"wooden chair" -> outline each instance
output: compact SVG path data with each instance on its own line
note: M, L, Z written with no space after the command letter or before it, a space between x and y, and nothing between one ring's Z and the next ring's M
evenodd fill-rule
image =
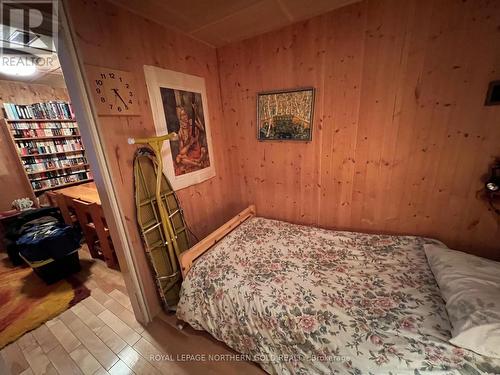
M47 191L45 194L47 198L47 200L50 206L57 207L57 198L56 195L58 194L52 191Z
M94 258L104 258L104 260L109 267L116 267L118 263L116 257L107 225L103 216L101 207L97 204L83 201L77 199L73 199L73 203L75 208L77 217L80 224L88 246L90 254Z
M76 215L76 211L72 202L68 206L68 199L64 195L54 192L56 205L60 210L65 223L72 226L79 221Z

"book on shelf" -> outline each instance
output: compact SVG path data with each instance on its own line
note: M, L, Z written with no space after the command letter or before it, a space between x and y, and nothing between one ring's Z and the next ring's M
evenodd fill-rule
M92 180L92 175L90 171L84 171L82 172L77 172L63 176L46 179L40 180L30 180L31 184L34 191L46 190L63 186L69 184L73 184Z
M83 150L83 146L80 139L60 139L56 140L47 141L33 140L28 140L16 141L16 145L18 152L21 156L35 156L38 154L42 154L62 152L78 151Z
M43 102L24 105L19 105L11 103L4 103L4 108L7 119L14 120L19 120L54 119L54 120L63 119L73 120L75 117L71 104L63 101L50 101L48 102Z
M82 153L77 153L73 155L63 155L47 158L49 157L37 157L36 155L25 158L21 161L27 173L40 173L52 169L56 169L71 168L82 165L84 166L88 165L86 159Z
M16 122L10 124L12 132L14 138L29 138L61 136L80 136L76 122L67 123L55 122Z
M33 182L46 180L66 177L74 175L79 175L83 173L87 173L89 171L84 167L86 166L78 166L80 167L70 170L54 170L42 172L37 174L37 176L30 179ZM86 174L87 178L89 177Z

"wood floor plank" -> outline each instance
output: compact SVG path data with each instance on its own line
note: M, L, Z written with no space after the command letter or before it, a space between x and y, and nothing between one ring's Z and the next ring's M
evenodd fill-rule
M27 332L17 340L17 343L19 347L23 352L24 353L32 350L39 346L35 338L31 332Z
M116 354L120 353L128 344L123 340L109 327L109 326L105 325L95 332L97 336Z
M68 353L70 353L81 345L80 341L77 338L63 322L59 320L52 322L49 326L49 330L51 331L58 341Z
M92 295L95 300L99 303L104 306L104 304L108 301L112 299L109 295L104 292L101 288L97 287L92 289Z
M54 317L54 318L45 322L45 325L50 328L51 326L55 324L59 321L58 317Z
M107 371L118 361L118 358L104 342L96 336L96 334L77 317L70 309L60 315L60 318L87 349L99 362Z
M19 374L22 375L34 375L34 374L31 368L28 367L26 370Z
M58 372L53 364L54 363L50 363L47 368L45 373L43 374L46 375L63 375L58 373L60 372Z
M72 310L66 310L60 314L59 317L60 321L64 323L66 327L72 331L72 327L71 326L76 323L76 324L80 324L77 322L81 322L81 321Z
M47 353L59 345L60 345L58 341L54 335L50 330L47 325L44 324L32 331L32 333L39 345L42 349L44 353Z
M108 372L101 367L98 371L97 371L92 375L109 375L109 372Z
M70 353L70 356L80 368L84 375L92 375L100 369L105 370L101 365L83 345Z
M115 299L116 300L126 308L131 311L133 312L132 306L129 297L120 291L116 289L115 289L109 293L109 296Z
M103 321L84 306L80 304L74 306L71 310L100 338L116 355L127 346L127 343L123 340L107 325Z
M59 345L46 354L47 356L54 366L58 372L62 375L66 374L77 375L82 375L83 373L74 361L61 345Z
M80 305L81 304L82 304L89 310L94 314L97 316L99 314L106 309L105 308L101 303L99 303L92 295L81 301Z
M18 345L17 341L8 345L1 350L0 353L10 374L15 375L21 374L21 373L29 368L29 364L26 360L23 353Z
M99 286L97 282L93 279L91 278L87 278L87 280L85 280L85 285L91 290L96 289L94 288L99 288Z
M133 345L142 337L138 333L131 328L115 315L108 310L104 310L98 317L103 321L129 345Z
M120 360L108 371L110 375L131 375L136 374L122 361ZM141 375L143 374L138 374Z
M157 349L156 347L143 338L141 338L133 347L133 349L149 362L152 366L159 370L163 374L169 374L186 373L182 369L177 363L169 361L153 360L152 358L155 356L164 356L166 353Z
M51 368L51 362L43 351L39 345L26 351L23 351L23 353L32 370L35 375L45 375L53 372Z
M130 310L122 308L124 307L114 299L111 298L104 303L104 307L110 311L123 321L126 324L140 334L144 331L144 327L135 319L135 316Z
M86 307L82 304L78 304L69 309L73 312L92 330L95 332L104 326L106 324Z
M0 374L3 374L10 375L10 370L9 370L7 365L2 355L0 355Z
M129 345L119 353L119 358L133 371L137 374L144 375L160 375L161 373L154 367L144 358L131 347Z

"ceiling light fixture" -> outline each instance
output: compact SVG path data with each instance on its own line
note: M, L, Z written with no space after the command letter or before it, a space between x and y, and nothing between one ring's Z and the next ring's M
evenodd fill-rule
M39 36L31 32L26 31L22 30L16 30L9 36L8 40L13 43L15 43L21 45L30 45L35 41L40 38Z

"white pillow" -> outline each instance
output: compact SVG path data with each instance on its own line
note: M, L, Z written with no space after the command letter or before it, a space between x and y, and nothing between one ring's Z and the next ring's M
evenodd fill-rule
M452 327L452 337L449 342L455 345L489 357L500 358L500 263L472 255L426 243L424 247L429 264L436 279L444 299Z

